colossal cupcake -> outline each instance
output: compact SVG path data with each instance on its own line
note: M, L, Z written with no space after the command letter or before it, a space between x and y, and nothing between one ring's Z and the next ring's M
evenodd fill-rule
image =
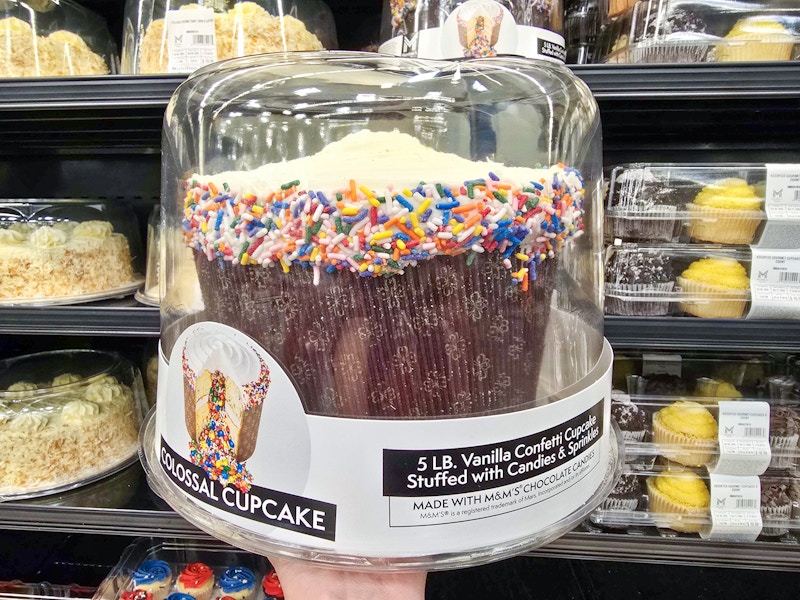
M316 155L248 170L187 179L183 227L187 245L194 250L207 319L228 324L252 337L285 366L309 412L355 416L439 416L500 410L534 399L556 274L556 254L568 239L583 233L583 182L576 170L560 165L545 169L514 168L491 162L474 162L427 148L411 136L395 132L362 131L330 144ZM358 171L356 179L342 174L342 165Z

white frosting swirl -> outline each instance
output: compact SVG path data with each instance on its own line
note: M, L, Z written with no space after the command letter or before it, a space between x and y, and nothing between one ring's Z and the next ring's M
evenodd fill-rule
M115 383L96 382L88 386L86 390L85 396L88 401L99 404L103 404L118 403L122 401L126 398L126 391L124 387Z
M238 343L229 335L219 332L211 332L203 330L196 330L198 334L187 340L185 351L190 367L198 376L204 368L210 371L219 370L231 377L240 385L257 380L260 373L260 362L254 350L243 344Z
M79 422L88 417L99 414L100 408L97 404L84 400L73 400L63 406L61 413L65 421L72 422Z
M55 377L52 382L52 386L56 386L67 385L79 382L83 379L80 376L72 373L65 373Z
M32 233L30 239L31 243L36 246L42 248L50 248L60 246L65 244L67 239L66 233L48 226L42 226Z
M17 245L22 244L26 239L26 235L23 233L9 228L7 229L0 229L0 244L7 245Z
M73 234L76 238L83 238L106 239L110 237L113 232L113 226L108 221L98 221L86 221L79 224L75 227Z
M17 222L10 225L9 228L11 230L22 234L26 236L33 230L33 226L26 222Z
M16 416L10 424L14 429L26 433L35 433L44 429L48 423L47 417L41 414L32 412L24 412Z
M62 231L69 234L73 232L73 231L78 225L78 223L71 221L60 221L52 224L52 228Z
M31 382L21 381L10 385L7 389L8 392L24 392L37 390L38 386Z

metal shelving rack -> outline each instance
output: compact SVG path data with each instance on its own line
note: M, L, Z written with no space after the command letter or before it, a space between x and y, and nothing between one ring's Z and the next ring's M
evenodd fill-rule
M159 196L159 154L162 117L173 91L184 80L179 77L113 77L5 82L0 85L0 186L5 197L102 197L131 200L145 223L146 213ZM574 67L574 71L592 88L600 105L604 128L605 159L608 164L639 160L771 161L800 162L800 63L761 64L747 65L615 66L607 65ZM560 556L637 561L800 570L800 543L713 544L686 537L665 538L586 531L576 531L532 554L539 556ZM123 510L70 505L69 497L51 506L25 501L0 504L0 528L124 535L205 536L153 497L141 475L137 496ZM754 350L800 350L800 322L762 321L704 321L696 319L644 319L613 317L606 320L606 334L617 348L732 348ZM154 338L159 334L159 312L128 299L78 306L42 308L0 307L0 335L39 334Z

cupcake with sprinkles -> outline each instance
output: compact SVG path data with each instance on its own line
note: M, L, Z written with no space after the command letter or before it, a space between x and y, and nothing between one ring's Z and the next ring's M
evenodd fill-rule
M262 581L262 586L265 596L265 600L284 600L284 595L283 590L279 579L275 570L271 569L264 577Z
M132 582L134 591L152 595L152 600L164 600L169 592L172 581L172 572L167 562L160 560L146 560L132 573Z
M219 578L219 586L223 595L232 600L251 600L254 596L256 585L256 578L252 571L244 567L237 566L226 569Z
M198 562L188 564L180 574L177 580L177 589L181 594L188 595L196 600L210 600L214 585L214 575L212 570L208 565ZM188 600L185 598L175 598L169 597L173 600Z
M136 589L134 590L130 590L123 592L121 596L121 600L153 600L153 595L149 592L142 589Z
M509 167L499 163L472 161L423 146L416 138L403 133L360 131L331 144L315 155L245 171L190 176L185 182L183 223L186 244L193 250L208 320L227 324L252 337L286 367L308 412L352 416L392 417L445 416L502 411L533 401L545 344L559 251L583 233L584 184L577 170L561 165L543 168ZM343 165L351 165L359 173L343 174Z

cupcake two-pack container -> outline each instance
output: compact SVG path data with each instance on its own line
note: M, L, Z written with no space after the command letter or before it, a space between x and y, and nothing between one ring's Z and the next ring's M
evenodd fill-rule
M140 374L135 366L117 354L88 350L67 350L40 353L0 361L0 429L14 451L6 453L0 460L0 500L13 500L60 492L93 482L130 464L137 456L139 427L143 419L144 395Z
M596 62L616 63L768 62L797 60L800 41L800 8L790 3L750 2L730 2L723 0L644 0L630 4L629 8L607 23L598 39Z
M512 2L493 0L387 0L384 5L380 52L392 55L433 59L443 59L491 57L501 55L516 55L564 63L566 56L564 33L564 7L561 0L516 0Z
M310 51L337 48L334 18L327 5L321 0L126 0L122 53L122 74L188 73L214 62L238 57L275 52Z
M0 6L0 78L30 77L55 77L101 75L117 73L119 62L116 46L104 20L79 4L68 0L4 0Z
M134 214L130 206L117 202L70 199L54 200L7 200L0 202L0 305L32 305L37 306L79 303L131 294L142 284L143 278L139 273L143 264L143 256Z
M358 568L441 568L500 558L564 533L598 502L613 480L617 442L609 421L611 352L601 333L600 133L597 108L587 88L561 65L518 59L431 61L355 53L310 54L242 58L198 71L175 93L166 115L162 201L165 213L166 278L156 417L144 428L144 452L152 486L180 513L209 533L252 551L279 554ZM188 250L200 284L202 307L174 304L169 293Z
M185 600L189 597L204 600L227 597L237 600L260 600L264 598L264 583L266 579L268 589L274 574L265 558L216 542L198 541L163 540L150 538L138 538L125 550L117 564L99 586L92 600L163 600L171 597L175 600Z
M679 465L656 465L648 471L624 470L614 489L599 508L590 515L587 526L615 532L625 531L635 535L659 534L665 538L679 535L729 542L751 542L757 540L793 539L800 527L800 488L798 480L783 473L770 471L760 476L735 476L711 474Z

